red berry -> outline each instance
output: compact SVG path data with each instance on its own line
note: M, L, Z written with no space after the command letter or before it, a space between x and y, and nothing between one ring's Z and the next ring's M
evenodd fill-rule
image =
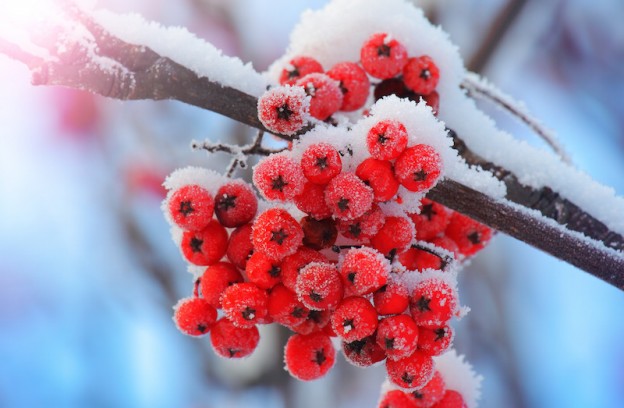
M406 148L408 141L408 134L404 125L396 120L382 120L373 126L369 131L367 135L367 144L368 150L372 157L381 160L391 160L397 158Z
M440 236L433 239L429 240L430 243L438 247L446 250L452 254L453 254L456 259L460 254L458 245L451 239L445 235Z
M485 247L492 237L492 230L488 227L460 213L454 212L445 233L447 237L451 239L457 244L459 252L465 256L469 256L473 255Z
M417 408L412 398L406 393L400 390L396 389L395 390L391 390L385 393L379 403L378 408Z
M208 333L211 327L217 319L217 310L204 299L196 297L181 298L174 307L174 314L173 319L178 329L183 333L190 336L201 336Z
M270 258L276 260L281 259L296 252L298 248L302 243L303 237L303 230L299 224L286 210L279 208L272 208L265 211L257 217L253 225L252 240L255 250L262 252Z
M415 403L415 408L430 408L442 399L446 390L446 386L443 378L439 371L435 371L434 375L430 381L421 389L409 393Z
M414 93L407 88L404 83L402 79L396 78L390 78L382 81L375 86L374 93L374 97L375 101L376 101L386 96L395 95L400 98L404 98L418 102L420 98L420 96Z
M416 350L419 333L418 327L412 318L404 314L384 318L379 323L376 339L379 346L385 351L388 358L394 360L398 360L409 356Z
M332 314L331 319L333 329L344 341L349 342L360 340L373 334L377 327L378 317L374 308L367 299L360 297L348 297L343 300Z
M409 248L398 254L398 260L407 270L423 272L426 269L431 269L442 270L444 264L444 260L438 256L430 252L417 248Z
M343 297L343 285L335 265L324 263L312 263L304 267L300 272L297 278L296 292L301 302L309 308L315 310L322 310L335 309Z
M427 95L434 91L439 81L440 73L437 66L429 56L424 55L419 57L410 58L403 69L403 78L407 87L416 93L423 95Z
M323 66L314 58L306 56L297 56L290 60L289 64L283 69L280 75L279 82L282 85L292 85L300 78L310 73L323 73Z
M273 260L262 252L254 252L247 262L245 270L248 280L263 289L269 289L277 284L281 282L281 270L280 261Z
M457 295L454 289L442 280L432 278L423 281L416 285L410 297L410 311L413 318L419 326L423 326L431 328L436 328L445 324L452 317L456 310L457 306Z
M310 101L304 89L298 86L280 86L267 91L258 99L258 115L261 122L269 131L280 134L289 135L293 135L303 128L308 119L310 105Z
M385 255L391 255L400 252L409 246L413 240L415 232L414 227L410 220L404 217L394 217L387 217L384 225L375 236L371 238L371 245L380 252Z
M426 198L423 198L420 207L420 214L409 214L416 228L416 239L421 240L430 240L443 233L450 221L452 211L441 204Z
M319 120L324 120L340 109L343 99L343 95L339 85L339 82L322 73L311 73L299 79L295 84L304 88L305 93L311 97L310 102L310 115Z
M429 328L421 327L420 329L418 343L418 349L427 354L434 356L438 356L447 350L450 346L454 337L454 332L451 326L447 325L435 328Z
M321 220L317 220L312 217L308 216L303 218L300 223L304 233L303 244L310 248L318 250L331 247L335 243L338 233L335 220L328 218Z
M247 328L241 328L234 325L226 318L221 318L213 325L210 333L211 343L214 350L219 356L226 358L241 358L251 354L256 348L260 338L258 328L254 326Z
M343 352L347 361L356 366L361 367L366 367L371 366L385 359L386 358L385 353L377 344L374 335L362 339L349 342L343 342Z
M440 103L439 96L438 92L434 91L429 94L422 97L426 103L429 107L431 107L433 113L436 117L438 115Z
M342 169L342 161L338 152L333 146L328 143L322 142L310 145L303 153L301 160L301 167L306 178L313 183L323 185L327 183L334 177L340 173Z
M253 178L254 183L266 199L271 200L289 201L302 192L305 180L300 164L291 158L280 154L274 154L263 159L254 167Z
M414 192L422 192L428 190L434 186L441 174L441 160L439 154L431 146L423 144L419 144L405 149L397 159L394 166L395 175L399 182L407 189Z
M236 180L225 184L220 187L215 198L215 214L220 223L225 227L230 228L235 228L250 222L256 214L258 203L256 196L250 186L246 183L240 180Z
M395 179L392 164L388 161L371 158L367 158L356 168L356 175L365 182L364 183L372 188L374 196L374 200L378 202L383 202L391 200L397 193L399 186L399 182Z
M368 97L370 86L370 82L366 73L358 64L351 62L342 62L333 66L327 73L328 76L338 81L341 90L343 94L343 101L340 110L345 111L353 111L363 107Z
M408 290L404 285L396 281L390 280L387 285L383 286L374 293L373 298L374 305L379 315L389 315L402 313L407 309L409 302Z
M375 33L364 44L361 49L360 55L361 63L365 71L372 76L383 79L391 78L399 74L407 62L408 58L407 51L403 45L386 33Z
M225 255L228 244L228 235L226 229L216 220L211 220L209 224L202 230L198 232L192 232L190 231L184 232L181 243L182 252L185 258L191 263L195 265L206 266L211 265L219 261Z
M409 356L398 360L386 359L386 368L390 381L396 385L403 388L421 388L433 377L434 371L434 363L431 357L418 351L416 351Z
M332 216L332 212L331 210L325 201L325 186L317 184L308 181L304 184L303 191L293 199L298 209L308 214L316 219L324 219Z
M371 207L374 197L372 189L364 184L354 173L341 173L330 181L325 190L325 200L334 215L341 220L346 220L358 218L368 211Z
M239 269L244 270L246 266L247 261L252 254L254 249L251 238L252 232L252 224L249 223L237 228L231 233L227 249L227 258Z
M322 332L327 335L325 328L328 326L332 326L328 323L330 322L331 312L328 310L311 310L305 309L309 311L308 312L305 321L297 325L290 327L293 331L299 334L307 335L316 332Z
M169 212L173 221L181 228L187 231L199 231L206 227L212 218L214 209L214 200L210 193L205 189L197 185L186 185L177 190L173 191L169 199L168 206Z
M434 408L466 408L469 406L465 402L461 394L456 391L452 390L447 390L445 393L443 398L436 404L431 407Z
M235 283L243 282L243 277L233 264L226 262L219 262L208 267L203 274L200 281L200 285L202 297L211 305L216 308L221 308L221 303L220 299L225 289Z
M302 268L313 262L327 262L327 259L324 255L317 251L306 247L301 247L293 254L288 256L282 261L281 268L282 281L285 286L292 291L296 291L296 286L297 278Z
M291 327L296 326L304 322L307 318L309 310L299 301L296 294L280 283L271 289L268 300L268 311L269 315L274 321L287 327Z
M373 236L380 230L385 222L385 215L384 213L377 204L373 204L370 210L365 213L361 216L352 220L339 220L338 226L340 231L345 237L361 241L370 239Z
M349 295L365 295L374 292L386 284L390 271L390 263L377 251L368 247L354 248L347 251L340 265L340 271L345 287L345 292Z
M254 284L249 282L231 284L224 292L221 299L223 311L226 317L235 325L242 328L249 328L262 321L268 314L268 296L266 292Z
M334 365L336 352L329 336L322 333L313 333L308 335L296 334L290 337L286 344L284 353L286 368L293 377L303 381L308 381L320 378L326 374Z

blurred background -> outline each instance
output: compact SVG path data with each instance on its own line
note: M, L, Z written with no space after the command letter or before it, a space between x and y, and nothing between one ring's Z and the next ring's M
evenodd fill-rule
M159 209L164 193L160 183L175 168L192 164L222 170L229 159L190 151L192 138L248 142L250 130L214 114L175 102L119 102L72 90L32 87L26 67L0 54L0 407L277 407L375 407L385 368L357 369L340 358L328 377L312 383L295 382L283 369L282 348L288 334L267 326L257 353L246 361L224 361L214 356L207 339L192 339L179 334L171 320L173 303L192 292L192 282ZM624 406L623 293L572 267L501 234L461 273L460 298L473 311L457 324L456 346L485 378L481 407L594 407L617 408ZM469 69L483 74L509 94L519 99L550 128L555 129L575 164L594 178L624 194L624 2L617 0L417 0L432 20L444 28L459 47ZM286 50L289 33L304 9L323 7L323 0L177 0L98 0L97 5L118 12L136 12L166 25L180 25L262 71ZM503 113L484 105L502 127L540 146L540 140ZM5 0L1 8L19 0Z

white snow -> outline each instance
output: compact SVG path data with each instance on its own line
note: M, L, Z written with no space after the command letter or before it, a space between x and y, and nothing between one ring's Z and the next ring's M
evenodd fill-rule
M435 365L444 379L447 389L458 391L463 397L469 408L473 408L477 407L481 392L481 383L483 379L482 375L477 375L470 364L466 362L464 355L458 355L455 349L451 349L440 356L434 357Z

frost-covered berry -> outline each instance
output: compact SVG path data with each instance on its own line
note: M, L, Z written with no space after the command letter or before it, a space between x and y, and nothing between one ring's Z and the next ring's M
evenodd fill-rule
M414 321L410 316L403 314L383 318L379 323L376 339L378 344L386 353L388 359L396 360L407 357L416 350L419 333L418 327Z
M327 326L332 326L328 323L330 322L331 312L328 310L309 310L306 319L301 323L297 325L290 327L294 332L305 335L310 334L316 332L321 332L325 334L329 335L326 330Z
M380 348L376 342L375 335L350 342L343 342L342 347L344 356L349 363L359 367L368 367L382 361L386 358L385 352Z
M241 328L236 326L225 317L218 320L212 327L210 334L211 344L216 354L225 358L241 358L250 355L257 347L260 337L259 332L256 326L245 328Z
M322 310L335 309L342 299L344 291L341 279L335 265L326 263L312 263L302 268L297 279L296 288L296 292L300 300L307 307L314 310Z
M418 271L422 272L426 269L442 270L444 264L444 260L435 254L419 248L411 247L399 253L397 259L407 270L414 271Z
M289 201L302 192L305 180L300 163L289 157L279 154L273 154L260 161L254 168L253 177L253 181L255 185L266 199L271 200Z
M432 328L436 328L441 326L451 319L457 308L457 295L454 289L447 283L440 279L431 278L418 283L415 287L410 297L410 310L412 317L418 325Z
M272 208L265 211L257 217L253 225L252 240L255 250L263 253L270 258L275 260L279 260L296 252L298 248L302 243L303 237L303 230L299 224L286 210L279 208Z
M416 408L415 404L408 394L398 389L394 389L386 392L382 397L379 403L378 408Z
M245 270L248 280L263 289L269 289L281 282L281 266L279 260L273 260L262 252L254 252L247 262Z
M374 200L378 202L383 202L391 200L397 193L399 187L399 183L395 178L392 163L385 160L380 160L373 158L367 158L359 164L356 170L356 175L365 182L364 183L372 188L374 195Z
M268 311L269 315L274 321L287 327L291 327L296 326L304 322L307 318L309 310L299 301L296 294L280 283L271 289L268 299Z
M332 179L326 187L325 192L325 200L328 206L336 217L342 220L346 220L358 218L370 209L373 202L374 196L372 189L368 186L353 173L341 173Z
M207 266L216 263L225 255L228 245L228 235L226 230L218 221L213 219L203 230L196 232L189 231L184 232L181 243L181 249L184 256L191 264L202 266Z
M397 120L382 120L375 124L369 131L366 138L368 150L372 157L381 160L391 160L397 158L406 148L408 141L408 134L404 125Z
M306 148L301 157L301 167L306 178L313 183L318 184L327 184L330 180L341 172L342 168L342 161L338 152L331 144L322 142L313 144Z
M384 225L375 236L371 238L371 245L380 252L385 255L393 255L403 250L409 246L413 239L415 234L413 223L405 217L391 216L393 217L386 217Z
M282 85L293 85L300 78L311 73L323 73L323 66L314 58L307 56L296 56L289 61L289 62L280 73L279 83Z
M421 327L419 332L418 349L430 355L435 356L442 354L451 346L454 336L454 332L451 326L446 325L434 328L429 328Z
M445 232L446 236L451 239L457 244L459 252L465 256L469 256L473 255L485 247L492 237L492 230L488 227L460 213L454 212Z
M415 403L415 408L430 408L442 399L446 390L446 386L443 377L439 371L436 370L432 378L425 386L418 390L410 392L409 394Z
M314 333L307 335L295 334L288 339L284 352L286 368L293 377L303 381L308 381L320 378L326 374L334 365L336 351L331 341L330 337L322 333Z
M246 266L247 261L252 254L254 250L251 238L252 232L252 224L249 223L237 228L231 233L227 249L227 258L239 269L244 270Z
M267 91L258 99L258 116L262 124L271 132L286 135L293 135L303 128L309 119L310 99L303 88L297 86L280 86Z
M416 351L409 356L398 360L386 359L386 368L390 381L396 385L403 388L421 388L433 377L434 371L434 363L431 357L418 351Z
M378 317L374 308L368 300L362 297L355 296L343 299L331 316L332 328L344 341L349 342L362 339L371 336L376 330L378 321Z
M386 285L390 271L390 263L384 256L374 249L367 247L349 249L345 255L340 265L340 271L345 287L345 292L349 295L365 295L373 292Z
M197 185L186 185L172 192L168 202L168 207L171 218L179 227L187 231L199 231L206 227L212 218L214 209L214 200L211 194L205 189Z
M313 217L314 218L319 220L331 217L332 213L331 210L325 201L325 186L317 184L307 181L304 185L302 192L293 199L298 209Z
M244 282L241 274L234 265L228 262L219 262L208 267L202 275L200 282L200 288L202 296L209 304L216 308L221 308L221 297L226 288L236 283Z
M416 93L423 95L427 95L434 91L439 81L440 74L439 69L432 59L428 56L424 55L418 57L410 58L403 69L403 79L407 87Z
M450 221L452 213L448 208L441 204L426 198L423 198L420 207L420 213L409 214L416 228L416 239L421 240L430 240L443 233Z
M407 189L414 192L421 192L426 191L434 186L441 174L442 168L441 158L434 148L428 145L421 144L406 148L403 152L397 159L394 166L395 175L399 182Z
M177 327L181 332L190 336L201 336L207 333L217 318L217 310L209 302L202 298L194 297L180 299L174 307L174 312L173 319Z
M221 299L223 311L226 317L235 325L242 328L250 328L263 321L268 314L268 297L267 292L250 282L243 282L234 284L225 289Z
M281 264L281 270L282 282L286 287L292 291L296 291L296 286L297 278L301 270L302 269L309 264L315 262L328 262L326 256L315 250L305 247L301 247L295 253L284 258Z
M360 52L360 61L365 71L376 78L384 79L393 77L400 73L407 62L408 58L407 51L404 46L390 35L385 33L376 33L371 36L363 45Z
M343 101L340 110L345 111L353 111L363 107L368 97L370 86L370 82L366 73L358 64L351 62L340 62L332 67L327 73L328 76L338 81L341 90L343 94Z
M370 210L365 213L361 216L352 220L339 220L338 227L341 233L348 238L361 241L370 239L373 236L381 229L385 222L386 217L384 213L377 204L373 204Z
M442 398L439 402L432 406L432 408L467 408L468 406L459 392L452 390L447 390Z
M215 214L220 223L225 227L230 228L235 228L248 223L253 219L256 214L258 205L258 201L250 185L240 180L236 180L225 184L220 187L215 197Z
M373 298L373 303L379 315L390 315L403 313L407 308L409 304L409 296L407 288L402 283L390 280L388 284L383 286L374 293Z
M338 233L335 219L329 218L317 220L310 216L306 216L300 221L304 234L303 245L316 250L319 250L331 247L335 243Z
M312 117L320 120L324 120L340 109L343 99L343 95L339 85L339 82L322 73L311 73L299 79L296 84L304 89L306 94L311 97L310 101L309 112Z

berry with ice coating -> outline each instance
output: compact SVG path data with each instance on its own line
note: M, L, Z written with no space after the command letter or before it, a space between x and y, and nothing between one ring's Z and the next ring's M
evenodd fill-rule
M439 371L435 371L434 375L430 381L425 386L418 390L410 392L409 394L415 403L415 408L430 408L442 399L446 390L446 386L443 377Z
M374 196L374 200L378 202L383 202L391 200L397 193L399 187L399 183L395 178L392 163L385 160L380 160L373 158L367 158L359 164L356 170L356 175L365 182L364 183L372 188Z
M443 205L427 198L423 198L421 202L419 214L414 213L409 215L413 222L416 228L416 239L421 240L430 240L443 233L450 221L452 211Z
M293 135L303 128L308 121L310 106L310 99L303 88L296 86L286 85L273 88L265 92L258 100L258 116L262 124L271 132L286 135Z
M235 229L230 236L226 254L228 259L239 269L244 270L247 262L251 255L253 254L254 250L251 238L252 232L252 224L248 223Z
M375 124L369 131L366 138L368 150L372 157L381 160L391 160L397 158L406 148L408 141L408 134L404 125L397 120L382 120Z
M349 363L359 367L368 367L382 361L386 358L385 352L380 348L375 339L375 335L374 335L350 342L343 342L342 347L344 356Z
M422 281L416 285L410 297L410 310L412 317L419 326L423 326L431 328L436 328L441 326L451 319L457 308L457 295L454 289L447 283L441 279L431 278Z
M468 406L459 392L452 390L447 390L442 398L439 402L432 406L432 408L468 408Z
M418 349L432 356L437 356L443 353L451 346L454 336L454 332L451 326L446 325L434 328L429 328L421 327L420 329L418 343Z
M280 85L294 85L297 80L306 75L312 73L323 73L323 66L315 59L309 56L296 56L289 61L285 68L281 71L279 81Z
M434 91L439 81L440 75L439 69L432 59L428 56L424 55L418 57L410 58L403 69L403 79L407 87L416 93L423 95L427 95Z
M301 167L306 178L313 183L318 184L327 184L330 180L341 172L342 168L342 161L339 153L333 146L328 143L321 143L313 144L306 148L301 157Z
M322 333L313 333L308 335L296 334L290 337L285 347L284 353L286 368L293 377L303 381L308 381L320 378L326 374L334 365L336 352L329 336Z
M294 202L297 208L316 219L320 220L331 217L332 213L331 210L325 201L325 186L306 181L303 188L302 192L294 198Z
M199 231L206 227L212 218L214 209L214 200L211 194L205 189L197 185L186 185L174 191L169 198L168 207L171 218L179 227L187 231Z
M340 111L354 111L364 106L369 94L370 82L366 73L358 64L351 62L340 62L332 67L326 74L339 82L339 86L343 94L343 100Z
M388 376L391 382L400 387L405 388L421 388L433 377L434 371L434 363L431 357L419 351L416 351L409 356L398 360L386 359L386 367Z
M335 309L342 299L344 291L341 279L335 265L326 263L312 263L302 268L297 278L296 287L296 293L304 305L313 310L330 310Z
M376 339L379 346L385 351L388 358L394 360L402 359L409 356L416 350L419 333L418 327L414 321L410 316L403 314L383 318L379 323Z
M245 270L248 280L263 289L269 289L281 282L281 266L279 260L274 260L261 252L254 252L247 262Z
M407 189L413 192L423 192L428 190L434 186L441 174L441 160L439 155L432 146L422 144L406 148L403 152L397 159L394 166L395 175L399 182Z
M338 227L341 233L348 238L360 241L367 240L374 236L384 225L386 216L379 206L377 204L373 204L370 210L365 213L361 216L352 220L339 220Z
M384 225L375 236L371 238L371 246L386 256L392 256L397 253L402 251L408 247L414 238L415 233L413 223L405 217L392 216L386 218Z
M298 248L302 243L303 237L303 230L297 221L292 217L288 211L280 208L272 208L265 211L256 218L253 225L252 240L255 250L263 253L272 260L279 260L296 252Z
M385 393L379 403L378 408L417 408L412 398L406 393L398 389L394 389L389 391Z
M201 336L207 333L217 318L217 310L209 302L202 298L194 297L180 299L174 307L174 312L173 319L178 329L183 333L190 336Z
M305 335L310 334L316 332L322 332L325 334L329 335L327 332L327 326L332 326L328 323L330 323L331 312L328 310L313 310L305 309L308 310L306 319L301 323L297 325L290 327L296 333Z
M235 228L250 222L256 214L258 205L258 201L250 185L239 180L236 180L225 184L220 187L215 197L215 214L220 223L225 227L230 228Z
M324 120L340 109L343 101L343 94L339 86L339 82L322 73L311 73L299 79L295 85L302 87L310 98L309 114L313 117L320 120Z
M399 74L407 62L408 58L407 51L403 45L387 33L375 33L364 43L360 51L360 61L365 71L372 76L377 78L384 79L391 78Z
M407 288L401 283L396 281L390 280L387 285L385 285L376 291L373 296L373 303L379 315L390 315L403 313L407 308L409 304L409 296Z
M338 233L335 219L329 218L318 220L310 216L306 216L300 221L304 234L303 245L316 250L319 250L332 247L336 240Z
M254 183L266 199L271 200L289 201L302 192L305 180L300 163L289 157L279 154L274 154L263 159L254 167L253 178Z
M377 328L378 318L377 314L374 308L368 300L362 297L355 296L343 299L331 316L332 328L344 341L349 342L360 340L373 334Z
M349 249L345 255L340 265L340 273L343 279L346 294L351 295L365 295L374 292L386 284L390 270L390 263L377 250L367 247Z
M218 320L212 327L210 334L211 343L214 351L218 355L225 358L241 358L250 355L257 347L260 337L259 332L256 326L245 328L237 327L225 317Z
M181 249L184 256L191 264L202 266L208 266L217 262L225 255L228 245L228 235L226 230L218 221L213 219L209 223L203 230L196 232L189 231L184 232L181 243Z
M268 314L268 297L267 292L250 282L235 283L224 290L221 300L223 311L226 317L235 325L242 328L249 328L264 321Z
M335 217L344 220L349 220L357 218L361 216L371 208L374 198L373 190L353 173L341 173L332 179L325 188L325 200Z
M281 270L282 282L286 287L292 291L296 291L296 286L297 278L301 270L302 269L309 264L315 262L327 262L327 257L316 250L305 247L301 247L295 253L284 258L281 264Z
M226 288L236 283L244 282L241 274L234 265L228 262L219 262L208 267L203 273L199 284L202 296L209 304L216 308L221 308L221 297Z
M492 230L488 227L456 211L452 216L445 232L446 236L451 239L457 244L459 252L465 256L469 256L473 255L485 247L492 237Z
M442 270L445 261L439 256L420 248L412 247L399 253L397 257L398 261L408 270L413 271L418 271L422 272L426 269L431 269Z
M287 327L292 327L303 323L307 318L309 310L299 301L296 294L280 283L271 289L268 299L268 314L274 321Z

